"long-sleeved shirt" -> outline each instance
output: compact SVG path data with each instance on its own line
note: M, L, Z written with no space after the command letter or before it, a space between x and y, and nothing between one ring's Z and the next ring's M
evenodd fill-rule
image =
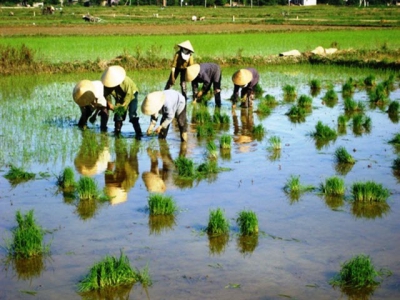
M249 95L259 80L259 75L258 71L253 68L245 68L248 70L252 73L252 80L244 87L243 88L246 92L248 96L250 96ZM234 93L236 100L237 98L239 93L239 89L243 87L236 85L234 85Z
M199 83L203 83L203 84L202 88L203 92L208 92L212 83L218 83L221 77L221 70L218 64L212 63L201 63L200 66L200 70L198 75L192 82L192 86L193 90L197 90Z
M174 117L178 117L178 116L184 109L186 104L186 100L184 96L180 93L174 90L164 90L163 92L165 95L165 100L164 104L157 115L152 116L151 119L155 120L158 118L158 114L162 114L163 123L162 121L161 127L166 128L170 125Z
M113 96L114 99L116 104L121 104L126 107L128 106L130 102L134 99L134 94L139 91L136 85L130 77L126 76L124 80L121 84L117 86L112 88L104 87L104 96L108 101L112 101L111 100L110 96Z

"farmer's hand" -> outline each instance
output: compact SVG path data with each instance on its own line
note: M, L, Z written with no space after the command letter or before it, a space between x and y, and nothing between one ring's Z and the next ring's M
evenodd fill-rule
M204 92L200 91L196 94L196 97L194 98L199 99L202 97L203 93Z
M160 126L156 128L154 132L158 134L161 132L162 127Z

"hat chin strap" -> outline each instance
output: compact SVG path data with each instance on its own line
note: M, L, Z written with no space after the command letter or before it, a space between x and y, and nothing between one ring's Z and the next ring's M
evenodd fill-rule
M182 58L186 61L190 58L190 53L188 54L184 54L182 51L181 54Z

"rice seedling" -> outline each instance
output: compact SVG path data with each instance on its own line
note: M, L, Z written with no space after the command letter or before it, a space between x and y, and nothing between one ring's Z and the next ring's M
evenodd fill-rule
M10 255L15 258L28 258L46 253L49 251L49 246L43 245L44 230L37 223L34 217L34 211L30 210L26 215L22 215L20 211L17 211L16 214L17 227L11 232L13 236L11 245L7 247Z
M212 118L214 123L217 124L229 124L230 122L230 118L227 113L222 113L218 110L217 112L216 110Z
M255 97L256 98L260 98L262 95L264 91L263 90L260 84L258 82L254 87L253 89Z
M328 89L323 98L322 98L328 107L332 107L336 104L338 100L338 96L336 92L332 89L334 88L329 88L331 89Z
M388 107L388 110L387 111L389 115L398 115L399 113L399 107L400 105L398 101L394 101L390 102L390 103Z
M250 210L244 210L240 211L236 220L237 226L238 224L240 234L243 235L252 235L257 234L259 229L258 226L258 219L256 213Z
M82 176L77 183L77 187L76 188L79 199L84 200L97 199L101 196L100 195L96 181L92 178L87 176Z
M266 94L264 98L263 100L262 98L262 102L263 102L268 105L272 107L277 105L278 103L278 102L274 96L269 94Z
M337 136L337 135L336 131L330 128L329 126L325 125L320 121L319 120L317 124L315 127L316 131L312 133L311 132L311 136L315 137L315 138L327 140L335 139Z
M390 74L389 78L383 81L382 83L385 88L388 92L388 93L394 89L394 83L395 81L394 74Z
M209 214L209 218L208 225L206 228L206 232L210 235L212 236L216 236L226 234L230 233L229 232L229 222L224 213L222 209L218 208L214 210L210 210Z
M317 79L313 79L309 81L311 82L309 83L311 91L312 90L320 90L322 87L321 81Z
M312 98L306 95L302 95L298 98L297 102L298 106L302 108L311 108L312 106Z
M263 116L266 116L270 114L271 113L271 109L269 104L263 99L258 103L258 104L256 112Z
M270 137L268 141L270 145L270 147L269 148L274 151L277 151L281 149L281 140L279 136L273 136L271 137Z
M181 177L188 178L194 178L195 176L195 169L194 162L191 160L183 156L180 156L176 159L175 159L174 163L179 176Z
M364 80L364 82L365 86L370 87L375 86L376 83L376 79L374 75L368 75Z
M300 183L300 176L291 175L289 179L287 181L283 189L284 189L285 192L289 194L298 194L304 192L313 190L315 188L311 185L304 185Z
M353 164L355 163L355 159L353 158L351 154L349 154L345 147L341 146L335 150L334 156L336 160L338 163L347 164Z
M126 108L125 107L121 105L116 105L118 106L115 106L114 110L114 114L118 116L123 116L125 114L126 110Z
M74 189L76 185L74 170L70 167L66 167L63 171L57 178L57 184L61 189L66 190L70 189Z
M392 164L392 167L395 171L400 172L400 157L399 157L395 159L394 160Z
M345 129L347 124L347 117L344 115L339 115L337 121L339 130L340 129Z
M397 135L396 133L392 139L387 142L389 143L399 145L400 145L400 133L397 133Z
M177 206L175 201L173 200L172 196L170 196L159 194L151 194L148 198L148 208L151 215L170 215L174 214L177 210Z
M294 101L297 96L297 94L295 86L294 86L287 84L283 86L284 100L287 101Z
M213 122L213 118L207 108L208 107L202 106L198 107L195 108L192 114L192 122L198 124L204 124Z
M223 134L220 138L220 148L223 149L231 149L232 138L231 136L227 134Z
M16 185L20 183L29 181L30 180L35 179L36 175L35 173L28 172L23 169L24 168L19 168L13 165L11 165L9 170L4 176L5 178L9 180L12 185Z
M389 94L387 90L383 84L381 83L374 88L370 90L368 94L369 98L369 101L377 105L383 105L389 101Z
M372 181L368 181L364 182L355 182L351 187L351 191L352 197L354 201L363 202L385 202L390 195L389 190L385 188L380 184L376 183Z
M344 97L348 97L352 95L354 93L355 89L355 84L352 78L350 78L343 84L342 89L342 93Z
M265 134L265 129L262 124L259 124L255 126L252 129L252 134L257 137L263 137Z
M215 159L218 157L218 149L214 141L212 140L210 141L208 141L206 147L208 155L206 155L210 158Z
M357 114L353 116L352 121L353 130L355 133L359 133L362 131L363 127L367 132L370 131L371 125L371 118L362 114Z
M304 120L305 114L306 116L306 111L304 108L297 105L292 105L289 110L289 111L284 114L288 116L293 120Z
M200 164L196 169L196 175L202 177L206 176L210 174L217 174L220 170L220 169L216 160L208 160L203 163Z
M145 285L151 285L151 281L147 266L142 272L133 270L130 264L128 257L121 251L119 258L108 255L100 261L94 264L90 269L88 274L79 282L78 286L79 292L86 292L100 290L105 288L114 287L122 285L135 284L133 283L139 282Z
M213 137L215 134L215 130L212 123L204 123L206 124L198 125L196 126L197 134L198 137L200 138L209 137Z
M347 112L361 112L365 110L365 106L363 102L359 101L356 101L349 97L346 97L344 100L344 110Z
M325 179L325 183L321 183L320 185L320 189L323 194L330 196L335 196L344 195L345 193L345 184L343 179L339 177L335 176Z
M341 269L339 273L333 278L329 282L332 286L347 287L359 289L366 288L366 287L375 286L380 284L375 278L382 275L382 272L377 271L374 266L369 256L362 254L360 254L355 256L349 260L341 264Z

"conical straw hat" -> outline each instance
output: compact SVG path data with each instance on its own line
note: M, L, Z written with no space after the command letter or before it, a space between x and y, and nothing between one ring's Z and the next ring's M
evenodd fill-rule
M95 89L94 93L96 98L97 98L97 102L98 106L105 107L107 106L107 103L105 98L104 97L104 87L101 81L97 80L98 81L92 81L93 85L94 85Z
M143 114L148 115L152 115L158 113L160 109L161 109L165 102L165 94L161 91L157 91L151 93L147 95L142 104L141 109Z
M194 80L198 75L200 71L200 66L199 64L195 64L188 67L187 67L186 71L185 80L188 82L190 82Z
M157 175L152 172L145 172L142 174L142 178L149 193L161 193L165 192L166 188L165 182Z
M189 50L194 53L194 50L189 40L183 42L177 45L180 46L178 47L184 48L188 50Z
M80 80L82 81L78 82L74 88L73 93L73 98L76 103L81 107L89 105L93 102L95 98L95 93L94 95L95 88L93 84L90 80Z
M102 75L101 80L104 86L110 88L115 87L122 83L124 80L126 76L126 71L120 66L110 66L104 71Z
M115 205L127 201L127 193L124 189L117 186L111 185L106 185L105 188L105 193L111 198L110 201L112 205Z
M241 69L239 70L233 74L232 79L232 80L234 84L239 86L243 86L249 83L252 79L252 74L249 70L245 69Z

